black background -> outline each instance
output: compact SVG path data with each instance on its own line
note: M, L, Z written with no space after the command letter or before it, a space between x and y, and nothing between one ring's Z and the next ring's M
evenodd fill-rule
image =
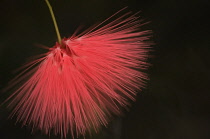
M141 29L150 29L154 31L152 41L155 43L150 61L152 65L149 70L150 80L146 89L139 93L136 102L132 104L130 111L125 113L122 117L113 119L108 128L104 128L97 134L86 138L97 139L210 139L210 87L210 64L209 60L210 56L210 44L209 21L210 9L208 0L50 0L55 12L62 36L69 37L79 25L84 25L88 27L105 19L122 8L128 6L127 10L135 12L141 11L140 14L145 21L151 21ZM22 65L26 60L29 57L46 52L47 51L34 45L37 44L43 44L47 46L53 46L56 40L56 36L49 12L44 0L0 0L0 88L4 88L7 84L15 75L12 71ZM39 132L31 133L30 129L26 127L21 127L20 123L15 124L15 119L8 119L9 112L4 105L0 107L0 139L60 139L57 137L44 135ZM3 93L0 98L1 102L10 94Z

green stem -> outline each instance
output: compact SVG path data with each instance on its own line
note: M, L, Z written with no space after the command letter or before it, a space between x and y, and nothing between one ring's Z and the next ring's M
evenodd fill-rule
M61 44L61 38L60 34L56 20L53 12L52 7L49 2L48 0L45 0L48 7L50 11L51 16L53 21L56 32L58 40L58 43Z

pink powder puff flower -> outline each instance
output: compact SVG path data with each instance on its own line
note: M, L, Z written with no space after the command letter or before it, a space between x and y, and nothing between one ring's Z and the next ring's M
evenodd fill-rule
M63 39L61 44L57 43L53 48L49 48L49 52L43 55L38 59L25 66L25 70L13 81L12 86L22 83L19 87L8 99L10 102L9 106L13 109L12 114L17 116L17 121L21 121L25 125L32 125L33 127L41 130L48 134L53 131L55 134L59 134L65 138L69 131L73 137L85 134L93 129L97 132L101 125L106 126L111 115L117 115L121 114L121 107L128 108L130 100L134 101L137 91L145 85L145 81L148 79L147 74L143 72L148 66L147 61L150 43L147 41L150 37L151 31L139 31L139 27L142 26L135 13L133 16L130 12L119 17L113 21L109 22L117 13L112 16L97 26L89 29L78 35L74 34L69 38Z

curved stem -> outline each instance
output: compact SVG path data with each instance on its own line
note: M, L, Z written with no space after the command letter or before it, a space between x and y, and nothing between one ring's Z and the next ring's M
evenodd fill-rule
M53 12L52 7L49 2L48 0L45 0L48 7L50 11L51 16L53 21L56 32L58 40L58 43L61 44L61 38L60 34L56 20Z

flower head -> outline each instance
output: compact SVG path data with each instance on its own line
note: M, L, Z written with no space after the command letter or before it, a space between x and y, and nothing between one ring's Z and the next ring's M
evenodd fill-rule
M149 43L146 42L149 38L150 31L138 31L141 24L137 16L128 13L111 22L107 23L111 19L109 18L97 26L89 29L78 35L73 35L69 38L62 39L62 43L56 43L54 47L50 49L44 56L28 64L26 69L12 85L22 82L22 84L9 99L13 110L13 114L17 115L17 120L23 122L23 124L31 124L34 128L38 128L48 134L52 131L56 134L61 134L62 138L66 136L69 131L74 136L84 135L93 128L96 132L102 125L107 125L109 117L113 114L119 115L121 112L121 107L128 107L130 100L135 100L136 92L144 86L147 75L143 72L148 66L147 60L149 48L148 50Z

